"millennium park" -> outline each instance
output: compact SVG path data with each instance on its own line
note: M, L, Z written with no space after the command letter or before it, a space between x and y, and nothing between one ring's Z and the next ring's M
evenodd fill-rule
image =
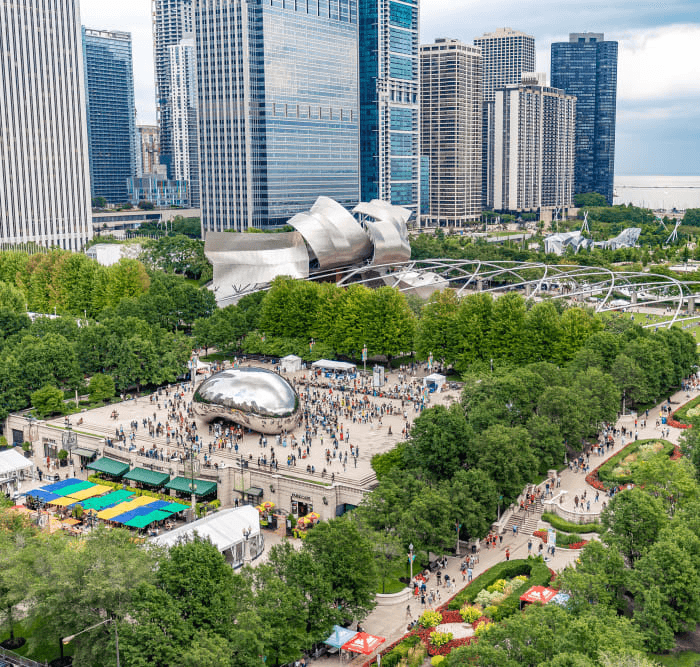
M365 207L362 224L324 200L309 219L273 234L210 234L200 242L199 226L179 218L169 230L145 230L122 242L96 237L86 254L35 247L0 252L0 388L2 508L0 512L0 664L216 666L343 664L378 667L691 665L700 657L700 504L698 431L700 427L696 299L700 285L697 209L666 218L633 206L606 206L584 196L568 218L548 224L496 215L471 228L408 230L401 207ZM266 261L268 248L297 247L305 246L306 276L291 278L295 257ZM122 258L107 266L90 257L103 245L121 249ZM345 238L332 233L335 215L346 215ZM243 284L237 277L240 265L255 279Z

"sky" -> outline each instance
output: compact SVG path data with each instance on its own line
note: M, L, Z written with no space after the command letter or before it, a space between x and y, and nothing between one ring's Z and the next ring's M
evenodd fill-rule
M457 38L470 43L474 37L506 25L536 37L537 70L549 73L549 45L555 41L568 41L568 32L605 32L605 38L619 41L616 159L615 174L700 175L700 1L694 0L545 0L421 0L421 42L428 43L439 37ZM132 33L137 114L140 123L155 123L154 78L150 0L81 0L82 23L91 28L124 30Z

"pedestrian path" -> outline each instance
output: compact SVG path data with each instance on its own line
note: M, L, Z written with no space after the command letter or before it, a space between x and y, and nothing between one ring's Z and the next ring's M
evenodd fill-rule
M528 557L528 542L532 543L532 554L538 553L541 540L532 537L532 532L539 527L549 526L541 521L542 504L539 499L526 517L517 512L504 530L502 542L495 548L480 550L479 561L474 569L474 578L496 564L505 560L505 550L509 549L511 559L523 559ZM419 617L423 610L419 600L412 597L409 603L403 600L392 605L377 606L365 620L363 626L372 634L385 637L387 645L405 634L409 621ZM582 497L584 490L591 499L595 498L596 490L585 481L586 473L571 471L568 467L560 472L561 486L556 491L567 491L567 508L574 509L573 499L576 494ZM441 590L441 600L434 606L439 606L462 589L466 585L460 572L460 565L463 555L448 558L448 566L443 571L443 576L447 572L457 585L454 592L449 593L443 584ZM639 439L662 438L661 425L656 428L656 420L661 421L661 404L649 410L646 427L637 426ZM573 563L581 551L557 548L555 554L547 559L548 566L556 572ZM591 454L590 463L592 470L623 448L622 439L617 437L613 448L600 456ZM672 410L676 410L698 393L696 392L678 391L670 397ZM632 429L632 438L625 438L625 445L634 439L634 415L625 415L618 420L617 425ZM680 430L671 428L667 439L675 444L679 443ZM315 664L337 665L337 656L318 659ZM600 494L598 501L591 508L599 510L607 496ZM517 534L513 535L512 526L514 522L518 524ZM407 614L407 605L411 607L411 614ZM434 584L435 578L433 574L430 581Z

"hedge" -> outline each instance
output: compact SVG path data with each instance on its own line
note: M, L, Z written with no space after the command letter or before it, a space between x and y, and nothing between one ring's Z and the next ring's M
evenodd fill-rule
M650 443L659 442L663 443L663 449L657 454L669 456L673 453L674 448L674 444L666 440L657 438L633 441L609 459L597 469L597 476L600 481L612 485L622 485L633 482L633 475L614 476L612 472L615 467L626 457L636 452L642 445Z
M566 520L553 513L543 513L542 520L548 523L557 530L565 532L582 534L585 533L601 533L603 530L601 524L597 523L577 524Z
M465 587L448 605L449 610L458 610L467 603L472 603L480 591L491 585L499 579L510 579L519 575L526 575L530 577L529 586L540 585L545 585L551 580L551 572L542 559L529 557L531 558L501 562L484 572ZM518 591L514 591L514 593L503 601L499 607L503 606Z
M700 403L700 397L699 395L686 403L680 408L673 413L670 420L668 420L669 426L671 420L675 421L679 423L679 427L683 427L690 426L688 419L689 419L687 414L689 410L699 405Z

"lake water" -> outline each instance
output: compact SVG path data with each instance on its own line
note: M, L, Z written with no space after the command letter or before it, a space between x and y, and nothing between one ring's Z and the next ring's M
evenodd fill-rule
M670 210L674 207L679 210L690 208L700 208L700 176L658 176L648 175L640 176L616 175L614 181L614 204L625 204L629 203L646 208L666 210Z

